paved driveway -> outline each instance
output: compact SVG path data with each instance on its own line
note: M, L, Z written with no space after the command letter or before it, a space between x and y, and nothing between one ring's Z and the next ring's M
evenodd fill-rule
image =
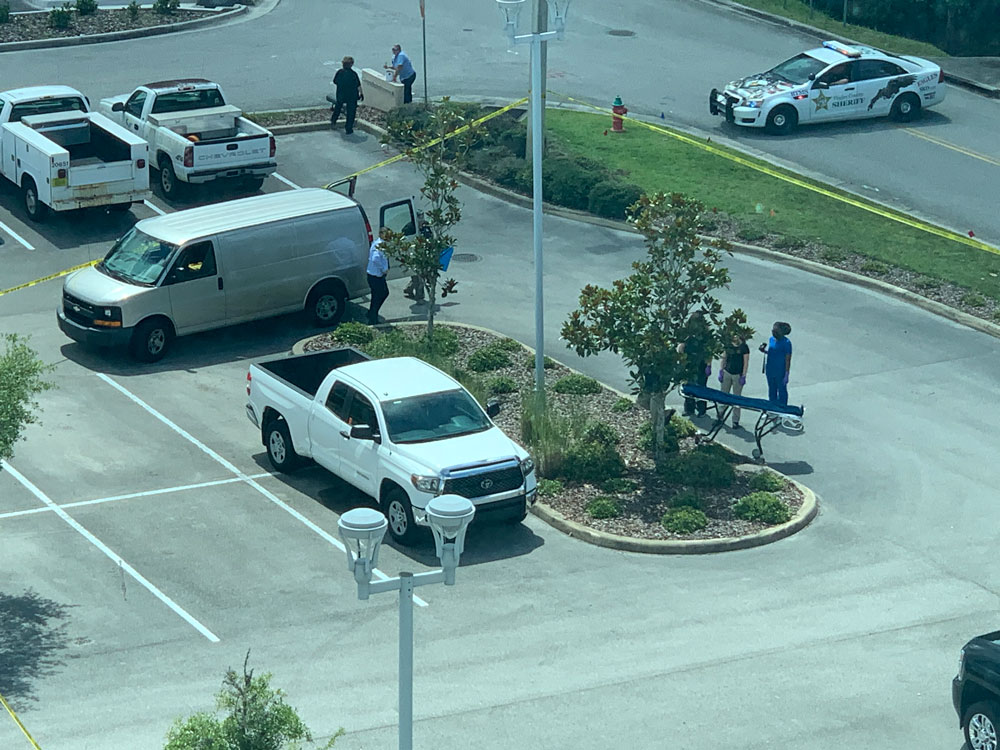
M879 295L751 259L735 257L726 304L742 304L761 335L775 317L791 320L796 348L791 399L807 404L807 432L798 438L773 437L766 446L770 461L820 492L823 512L805 532L766 548L706 557L645 556L598 549L565 537L532 518L516 528L483 528L472 535L456 588L426 588L416 618L416 743L497 749L513 747L797 747L809 750L900 745L959 748L949 691L959 647L969 636L995 627L998 589L992 446L983 436L1000 418L991 390L1000 359L995 341ZM57 390L44 395L44 424L30 430L9 472L0 473L0 592L13 597L30 591L67 609L51 623L64 625L45 652L26 644L14 665L17 707L43 748L120 750L158 746L172 717L206 708L226 666L238 666L249 648L253 665L269 670L319 736L347 728L338 748L390 747L395 739L396 606L392 596L357 602L341 553L330 539L338 514L359 500L341 483L314 467L291 477L270 477L258 438L242 412L247 362L283 351L309 331L295 316L181 340L175 356L153 367L80 350L54 328L58 282L0 298L0 329L29 333L47 361L57 362ZM460 289L440 317L490 326L528 342L532 338L530 213L462 188L467 209L457 248L482 260L452 267ZM561 347L556 334L582 283L612 281L643 251L633 235L547 218L547 353L621 388L625 370L612 356L580 361ZM325 132L284 137L279 144L281 174L297 185L318 184L381 158L373 137ZM36 248L32 252L9 242L1 248L14 268L78 261L106 246L59 247L60 223L37 230L4 210L0 218ZM404 165L363 177L357 194L371 214L379 203L417 190L418 181ZM414 551L387 550L380 564L387 573L430 566L433 552L427 544ZM395 284L384 312L391 318L416 314ZM23 742L8 722L0 722L0 748ZM762 393L763 379L752 371L748 393ZM97 500L101 502L33 513L23 511ZM119 556L150 585L113 561Z

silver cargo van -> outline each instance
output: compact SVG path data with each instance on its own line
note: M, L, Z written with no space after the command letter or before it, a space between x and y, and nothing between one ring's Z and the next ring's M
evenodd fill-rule
M343 317L348 300L368 293L366 265L373 232L364 211L356 201L333 191L318 188L285 191L214 204L141 220L115 244L101 262L71 274L64 281L62 306L56 311L60 330L79 343L98 346L128 346L135 357L152 363L165 355L174 337L304 309L318 325L335 326ZM408 234L414 234L417 222L412 200L406 199L380 206L380 225ZM392 268L391 279L403 275L403 268Z

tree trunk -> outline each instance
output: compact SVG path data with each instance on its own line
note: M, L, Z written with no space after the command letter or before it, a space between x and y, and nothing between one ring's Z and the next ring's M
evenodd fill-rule
M427 327L426 334L429 345L433 347L433 333L434 319L436 304L436 282L429 285L427 289L428 308L427 317Z
M664 445L665 421L665 392L659 391L650 394L650 408L654 449L654 461L659 466L665 457Z

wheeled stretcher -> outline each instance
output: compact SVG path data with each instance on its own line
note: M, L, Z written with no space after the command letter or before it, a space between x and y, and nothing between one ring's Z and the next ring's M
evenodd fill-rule
M716 413L716 420L707 432L698 436L701 441L713 441L731 411L735 407L760 413L754 428L756 447L752 452L753 460L764 464L761 442L762 438L780 428L797 432L803 429L804 406L782 405L763 399L740 396L705 386L686 384L681 389L684 396L695 399L710 402Z

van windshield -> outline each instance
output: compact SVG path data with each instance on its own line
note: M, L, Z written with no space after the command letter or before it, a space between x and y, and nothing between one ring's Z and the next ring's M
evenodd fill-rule
M144 233L133 227L128 233L118 240L105 257L95 268L113 278L145 286L154 286L167 266L170 259L177 249L176 245L160 241Z
M489 429L492 424L476 401L465 390L453 390L399 399L382 401L381 403L390 439L396 444L424 442L460 436Z

